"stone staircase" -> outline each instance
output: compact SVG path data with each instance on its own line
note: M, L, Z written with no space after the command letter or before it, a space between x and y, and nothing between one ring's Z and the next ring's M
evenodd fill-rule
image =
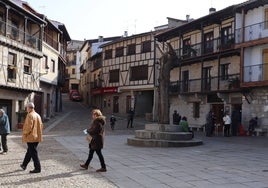
M128 138L127 141L128 145L136 146L151 147L184 147L195 146L203 144L202 140L200 140L192 138L192 133L188 132L181 132L180 128L178 125L158 124L154 123L156 124L146 124L144 130L136 130L135 133L135 137L131 138Z

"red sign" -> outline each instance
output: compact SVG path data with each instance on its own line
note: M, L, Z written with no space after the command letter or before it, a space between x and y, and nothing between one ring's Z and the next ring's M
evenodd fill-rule
M117 87L105 87L107 88L103 88L93 89L91 90L91 94L94 95L102 94L109 93L117 93L118 89Z

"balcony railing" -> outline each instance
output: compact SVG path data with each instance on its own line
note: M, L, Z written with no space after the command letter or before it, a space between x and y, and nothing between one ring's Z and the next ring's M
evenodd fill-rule
M260 64L248 66L244 66L243 69L244 76L243 81L246 82L250 82L263 81L267 81L268 79L268 65L267 63L265 64Z
M67 57L67 53L65 49L63 44L60 44L60 55L64 58L66 59Z
M169 93L172 94L177 94L196 93L200 93L220 91L227 91L238 90L240 87L240 75L238 74L235 74L231 75L227 75L223 77L224 76L206 78L202 79L192 79L180 81L175 81L170 83L169 89Z
M25 32L16 27L6 23L7 22L0 21L0 35L4 36L12 40L16 41L25 45L32 48L40 51L41 49L41 41L39 38L39 32L33 34ZM7 24L7 31L5 28ZM6 30L6 32L4 31Z
M250 25L243 28L236 29L235 34L236 41L234 42L239 43L246 42L263 38L268 37L268 22L266 21L264 22L262 22ZM244 41L242 37L242 35L243 29L244 31Z
M209 54L218 52L231 49L234 47L235 40L234 39L234 34L229 34L231 35L224 37L226 38L217 38L213 40L207 41L203 43L197 43L193 45L188 45L183 47L176 50L175 50L178 57L182 59L187 59L196 57Z
M53 39L49 34L45 33L44 34L43 39L45 42L56 50L59 51L59 42L58 41Z

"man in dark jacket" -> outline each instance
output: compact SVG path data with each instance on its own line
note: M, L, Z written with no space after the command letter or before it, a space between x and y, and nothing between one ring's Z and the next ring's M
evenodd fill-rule
M133 128L133 124L134 114L134 110L135 109L131 108L128 113L128 119L127 128L128 128L130 124L130 128Z

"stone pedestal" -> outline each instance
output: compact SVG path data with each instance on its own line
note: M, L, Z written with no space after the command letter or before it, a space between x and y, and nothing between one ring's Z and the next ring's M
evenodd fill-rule
M178 125L158 124L146 124L144 130L136 130L135 133L135 137L133 138L128 138L127 141L128 145L138 146L153 147L180 147L195 146L200 145L203 143L201 140L193 139L192 137L192 133L190 132L181 132L180 128Z

